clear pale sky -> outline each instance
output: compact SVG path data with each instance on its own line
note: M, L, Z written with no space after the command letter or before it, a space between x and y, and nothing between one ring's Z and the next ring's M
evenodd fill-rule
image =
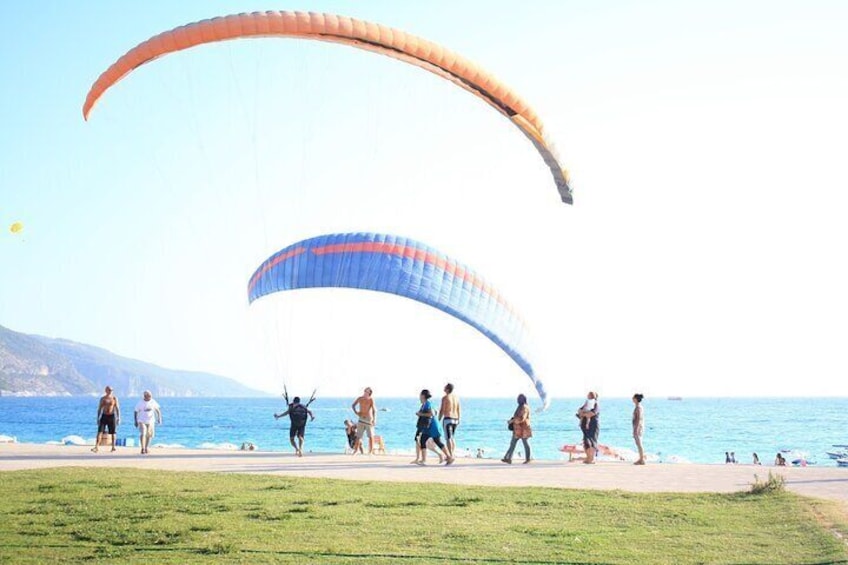
M508 396L533 390L517 366L484 336L436 310L397 297L343 290L290 292L247 304L246 284L254 269L270 254L298 240L335 231L372 231L411 236L458 258L486 276L523 315L533 332L542 376L553 396L582 396L589 388L610 396L848 395L848 266L846 262L848 191L848 4L841 2L357 2L256 3L238 2L42 2L3 3L0 17L0 324L20 332L72 339L167 367L215 372L268 391L318 387L323 394L352 395L370 384L378 395L409 396L452 380L462 395ZM378 22L433 40L477 62L514 88L537 110L572 177L575 205L561 204L547 168L522 134L497 112L464 91L418 68L349 47L294 40L266 39L228 42L170 55L140 68L105 94L86 124L80 106L93 80L124 52L156 33L199 19L258 9L326 11ZM15 220L25 223L22 235L8 233Z

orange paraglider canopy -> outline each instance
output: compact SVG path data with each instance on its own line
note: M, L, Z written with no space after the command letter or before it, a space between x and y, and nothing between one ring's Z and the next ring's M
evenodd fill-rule
M382 25L333 14L277 11L268 11L232 15L204 20L175 28L157 35L139 44L117 60L93 83L83 106L83 116L87 120L94 106L107 89L138 67L164 55L208 43L249 37L290 37L340 43L392 57L423 68L453 82L486 102L511 120L532 142L550 169L562 201L571 204L572 200L567 171L562 167L552 146L545 137L543 125L533 109L507 86L469 60L428 40Z
M18 221L11 224L9 230L12 234L17 234L23 231L24 227L23 223Z

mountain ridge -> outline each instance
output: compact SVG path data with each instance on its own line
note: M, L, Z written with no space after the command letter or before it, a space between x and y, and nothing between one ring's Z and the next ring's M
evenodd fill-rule
M81 396L101 394L107 384L120 396L138 396L145 390L149 390L157 397L249 397L270 396L269 394L246 386L231 378L204 372L169 369L150 363L118 355L98 346L84 344L61 338L51 338L17 332L0 325L0 396Z

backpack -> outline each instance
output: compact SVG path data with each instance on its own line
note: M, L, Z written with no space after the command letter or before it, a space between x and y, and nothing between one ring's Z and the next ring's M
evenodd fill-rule
M289 416L293 424L305 424L307 420L307 409L304 405L300 404L292 404L289 410Z

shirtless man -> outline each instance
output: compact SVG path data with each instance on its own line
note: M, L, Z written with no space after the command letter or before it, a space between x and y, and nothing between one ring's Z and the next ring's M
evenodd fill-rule
M356 430L356 442L353 447L353 454L357 454L357 450L361 450L362 436L367 433L369 446L369 455L373 455L373 430L376 425L376 407L372 395L372 389L369 387L364 389L364 393L353 402L352 408L358 418Z
M454 459L455 445L454 435L461 416L461 408L459 399L453 392L454 387L451 383L447 383L444 388L445 395L441 398L441 405L439 411L439 418L442 422L443 428L445 432L447 450L450 457Z
M98 429L95 445L92 451L96 453L105 433L108 433L111 437L111 452L116 451L115 440L116 428L120 421L120 412L119 403L116 397L112 393L113 388L106 386L104 395L100 398L97 415Z

